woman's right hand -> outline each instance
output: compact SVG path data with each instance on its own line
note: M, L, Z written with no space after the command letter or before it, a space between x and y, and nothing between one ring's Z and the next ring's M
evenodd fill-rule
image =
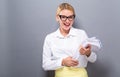
M69 56L69 57L63 59L62 62L63 67L64 66L69 66L67 67L73 66L77 66L78 65L78 61Z

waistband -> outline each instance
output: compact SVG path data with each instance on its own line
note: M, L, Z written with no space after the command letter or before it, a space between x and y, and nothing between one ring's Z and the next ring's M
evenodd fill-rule
M88 77L86 69L84 68L70 67L64 67L57 69L55 72L55 77Z

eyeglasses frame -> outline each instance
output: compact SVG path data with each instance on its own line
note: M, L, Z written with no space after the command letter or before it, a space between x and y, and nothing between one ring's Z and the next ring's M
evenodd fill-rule
M71 21L74 20L75 19L75 15L65 16L66 15L59 15L59 16L62 21L66 21L68 19L70 21ZM63 20L62 20L62 16L63 16L67 19ZM70 20L70 17L73 16L73 19L72 20Z

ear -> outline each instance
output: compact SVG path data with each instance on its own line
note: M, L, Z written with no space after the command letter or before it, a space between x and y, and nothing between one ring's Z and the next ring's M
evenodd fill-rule
M56 15L56 21L59 22L59 17L60 16Z

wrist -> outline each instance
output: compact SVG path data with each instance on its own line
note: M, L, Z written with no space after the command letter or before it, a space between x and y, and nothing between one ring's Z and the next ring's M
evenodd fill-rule
M86 55L88 58L91 54L91 52Z
M64 59L62 61L62 66L65 66Z

